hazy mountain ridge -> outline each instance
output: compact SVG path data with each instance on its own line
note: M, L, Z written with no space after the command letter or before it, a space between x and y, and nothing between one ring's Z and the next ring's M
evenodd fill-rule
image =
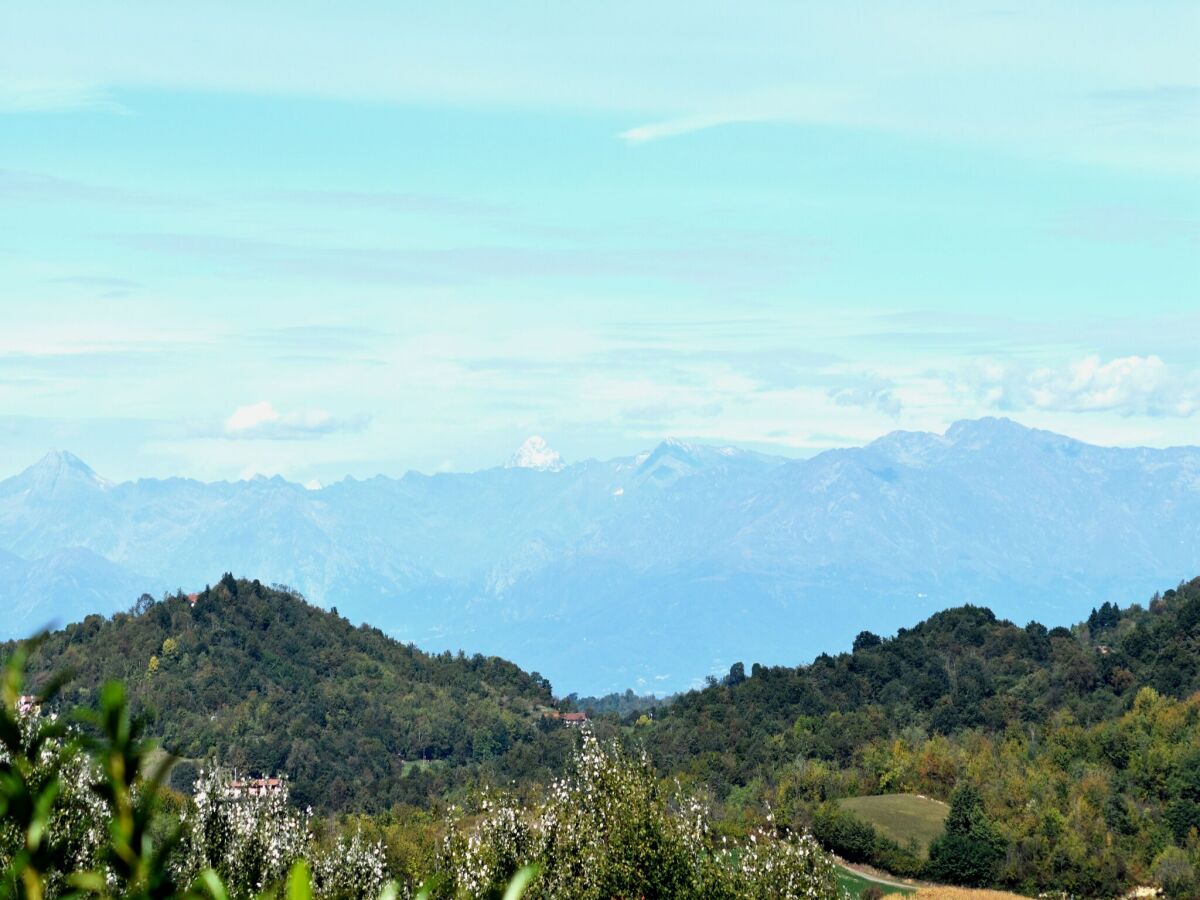
M207 484L182 478L109 484L70 454L58 453L0 484L0 549L27 561L78 546L114 564L94 590L99 612L130 606L135 582L148 590L198 589L213 570L232 569L267 582L286 582L317 601L426 646L498 653L545 672L561 690L676 689L738 658L791 664L848 641L864 623L885 632L920 614L961 602L987 603L1004 616L1068 622L1099 601L1149 595L1154 587L1200 568L1200 448L1103 449L999 419L958 422L943 435L896 431L868 445L797 460L668 440L639 456L565 465L542 443L537 452L553 466L514 466L469 473L347 479L314 491L277 477ZM0 600L29 613L7 625L11 633L78 614L52 582L6 579L0 562Z

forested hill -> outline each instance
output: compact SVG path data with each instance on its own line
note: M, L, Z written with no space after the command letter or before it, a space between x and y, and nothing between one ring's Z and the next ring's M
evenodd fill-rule
M887 640L864 631L851 652L796 668L734 667L723 682L678 698L649 721L633 724L662 773L710 787L733 819L771 808L780 824L809 827L832 850L895 872L955 883L1006 887L1029 893L1109 898L1146 883L1175 883L1171 896L1200 897L1200 700L1200 578L1156 596L1146 608L1103 605L1073 629L1014 625L977 606L947 610ZM859 818L849 798L870 795L905 803L930 797L953 802L946 833L923 851L909 831L890 839Z
M188 760L215 758L245 773L287 773L297 801L325 808L375 809L440 793L465 772L488 766L507 776L515 773L539 775L540 759L528 757L531 740L545 744L538 726L543 708L551 702L550 683L501 659L448 654L430 655L307 603L297 595L228 576L192 600L180 594L157 602L145 596L134 610L108 619L95 615L48 636L31 661L35 675L71 671L62 701L90 703L105 680L121 679L167 749Z
M1137 604L1124 609L1106 603L1075 628L1047 628L1035 622L1024 626L998 619L986 608L966 606L943 611L887 640L865 631L856 638L853 652L819 656L812 664L794 668L735 665L722 683L683 695L661 712L651 737L655 757L668 768L694 764L707 752L727 777L739 782L774 754L791 752L764 737L795 729L798 721L810 729L813 748L819 755L847 762L867 742L915 727L929 733L952 734L972 728L1000 730L1012 723L1042 723L1063 710L1085 725L1120 716L1142 686L1179 699L1200 690L1200 582L1199 578L1153 597L1147 609Z

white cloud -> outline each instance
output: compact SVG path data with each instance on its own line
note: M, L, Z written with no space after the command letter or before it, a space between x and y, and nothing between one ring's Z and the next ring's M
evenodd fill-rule
M890 416L898 416L902 409L902 403L893 391L894 385L890 380L868 375L851 384L829 389L826 395L837 405L854 407L873 408Z
M1118 357L1105 362L1097 355L1091 355L1062 366L1046 366L1025 370L994 362L981 364L968 378L982 403L995 408L1015 410L1030 409L1079 413L1110 412L1120 415L1167 416L1187 417L1200 410L1200 370L1181 370L1170 366L1158 355Z
M541 436L533 435L528 438L514 454L506 464L506 468L527 468L546 471L558 471L566 467L561 456L556 450L549 447L546 442Z
M238 408L229 418L226 422L225 427L228 433L234 434L252 431L267 423L277 422L280 418L279 414L267 400Z
M230 438L284 440L313 438L337 432L362 430L368 422L367 416L359 416L346 418L336 417L323 409L305 409L286 412L279 412L271 402L264 400L237 408L224 423L224 434Z

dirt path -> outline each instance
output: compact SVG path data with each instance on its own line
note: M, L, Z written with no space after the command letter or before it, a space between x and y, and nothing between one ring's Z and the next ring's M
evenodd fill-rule
M835 860L839 866L864 879L883 886L915 890L930 885L911 881L900 881L881 876L871 867L851 863L834 854Z
M872 883L887 888L899 888L916 892L915 897L910 899L923 898L930 900L1029 900L1020 895L1007 892L990 890L952 887L919 881L903 881L895 880L895 876L883 878L873 867L850 863L834 854L835 860L838 866Z

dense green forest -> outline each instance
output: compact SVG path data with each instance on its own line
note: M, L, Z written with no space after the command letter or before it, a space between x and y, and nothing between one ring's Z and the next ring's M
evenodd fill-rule
M1126 885L1154 880L1154 870L1182 856L1195 868L1200 841L1200 578L1154 597L1147 608L1104 605L1074 629L1015 625L977 607L950 609L887 640L863 631L851 652L796 668L735 666L723 683L679 697L639 734L661 771L713 789L731 817L753 815L771 804L782 821L813 827L819 837L846 855L912 874L920 872L952 881L999 884L1029 891L1058 889L1082 896L1110 896ZM928 861L866 829L829 801L858 794L917 793L950 800L957 792L977 825L977 841L966 849L983 860L968 872L936 845Z
M542 716L552 702L549 683L501 659L448 654L430 655L311 605L295 594L227 576L191 600L181 594L156 601L146 596L127 614L91 617L48 636L29 662L33 679L64 671L71 674L59 702L68 705L91 705L105 680L124 680L134 708L168 750L191 762L178 766L173 784L187 788L197 765L211 759L246 774L288 774L296 801L329 810L383 810L397 803L423 804L470 780L549 779L559 772L573 744L571 738Z
M947 610L890 638L860 633L852 651L797 667L734 666L722 681L662 703L631 694L554 701L546 680L499 659L427 654L310 605L289 592L227 577L196 597L144 598L130 613L91 618L49 636L30 660L35 679L72 671L60 703L88 705L105 679L126 680L132 704L168 749L195 763L211 759L244 772L289 775L295 801L329 811L370 814L358 820L397 854L427 860L440 839L439 810L485 785L516 785L530 803L564 770L579 733L545 714L554 708L588 707L595 732L646 750L663 781L709 798L717 831L739 840L770 820L781 832L806 830L850 859L936 880L1097 898L1168 878L1187 897L1200 860L1200 578L1166 591L1144 607L1104 604L1073 629L1013 624L975 606ZM926 849L885 837L836 802L843 798L877 794L918 794L950 802L945 833ZM176 783L183 788L194 769L177 768Z

